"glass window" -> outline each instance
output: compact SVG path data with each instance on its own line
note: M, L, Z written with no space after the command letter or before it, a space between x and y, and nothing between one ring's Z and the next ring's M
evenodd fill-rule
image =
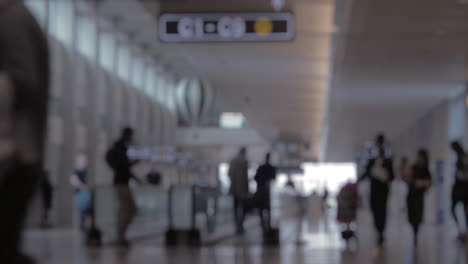
M46 0L29 0L25 1L25 3L28 8L33 14L39 22L43 28L46 28L47 22L47 7L48 1Z
M175 111L176 106L175 95L175 88L176 82L175 77L171 76L167 76L166 87L167 91L166 93L166 97L167 107L171 110Z
M116 64L115 55L116 41L115 37L112 33L108 32L103 32L103 30L100 34L99 60L99 64L104 68L110 72L113 72L115 68L114 67L115 62Z
M77 40L77 49L81 54L85 56L91 60L95 60L96 52L96 47L97 27L95 19L91 17L81 16L83 17L78 17L77 22L78 29Z
M130 81L127 79L129 79L130 53L128 46L123 43L119 45L117 49L118 53L117 52L118 59L117 64L118 62L117 69L117 73L119 77L126 81Z
M138 89L143 90L143 80L144 72L143 61L140 55L134 55L132 61L132 84Z
M146 78L145 83L145 93L149 96L153 98L154 98L154 91L156 90L155 83L155 77L154 68L149 64L148 64L145 71L146 71L145 78Z
M73 32L74 12L73 1L52 0L50 4L54 7L50 9L50 16L54 18L49 21L54 24L50 26L51 34L57 38L72 47L73 41Z
M157 89L156 94L157 98L156 98L162 105L167 106L167 102L165 102L166 88L166 81L163 75L159 72L158 71L157 80Z

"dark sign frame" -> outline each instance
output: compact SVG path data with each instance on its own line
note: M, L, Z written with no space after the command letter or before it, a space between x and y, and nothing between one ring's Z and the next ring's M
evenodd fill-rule
M293 13L287 12L279 12L277 13L188 13L182 14L172 13L162 14L159 19L159 37L161 42L172 43L186 43L209 42L262 42L285 41L290 41L294 39L295 35L295 18ZM222 19L233 21L239 23L244 22L244 25L240 24L241 30L244 30L236 36L223 36L219 32L217 28ZM178 25L184 19L193 22L193 28L194 32L188 32L191 33L199 32L197 36L184 37L178 29ZM265 20L270 22L272 27L272 32L264 34L253 31L254 24L260 20ZM212 32L206 32L209 25Z

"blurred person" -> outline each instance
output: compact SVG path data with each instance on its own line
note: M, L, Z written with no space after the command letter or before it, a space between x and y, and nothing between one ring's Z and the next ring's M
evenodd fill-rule
M288 187L294 189L295 189L295 186L294 181L293 181L291 176L289 175L286 177L288 178L286 183L286 187Z
M401 180L405 182L408 182L409 179L408 179L411 175L412 168L408 158L406 157L402 157L400 162L400 166L399 171Z
M468 157L462 146L459 142L455 141L451 144L452 150L456 153L457 159L455 166L455 180L452 191L452 198L451 209L453 217L456 223L459 230L459 240L465 241L467 236L466 231L468 228ZM464 209L466 229L464 231L462 228L456 213L456 208L459 203L463 203L463 209Z
M43 166L49 83L49 59L47 39L36 20L20 0L0 0L0 117L1 121L0 126L0 207L2 211L0 219L0 259L2 263L34 263L31 259L21 252L21 233L28 205L40 180Z
M85 232L89 229L92 219L92 194L90 185L88 183L88 164L86 156L82 154L79 154L76 159L75 167L71 176L70 177L70 184L74 187L75 197L75 202L77 207L79 211L79 225L81 230Z
M407 205L408 211L408 220L411 225L413 229L414 237L414 244L417 245L418 241L418 235L421 222L422 224L424 213L424 195L430 187L432 183L432 179L431 174L429 168L429 160L427 151L423 149L418 151L416 163L411 167L411 171L404 178L408 185Z
M409 180L409 177L411 177L412 167L408 157L404 156L403 156L400 161L399 172L399 179L401 180L397 185L397 194L396 194L400 208L399 207L401 214L405 214L407 210L407 200L404 194L403 193L407 192L407 186L406 186Z
M143 183L142 180L135 176L132 171L132 167L138 163L138 161L130 159L127 154L129 148L133 141L134 135L134 131L132 127L127 127L122 130L121 137L116 141L108 152L106 156L107 161L114 173L114 184L116 191L119 205L117 227L117 245L125 247L129 246L129 242L126 238L126 234L129 227L137 213L137 209L135 201L129 185L131 179L135 180L139 184Z
M328 207L328 202L329 192L327 187L325 185L324 190L322 196L322 204L321 202L322 212L325 213L327 211Z
M361 176L360 181L366 178L369 178L371 182L370 193L370 204L376 230L378 234L377 243L378 247L383 246L385 239L385 232L387 217L387 212L388 200L390 189L390 185L394 177L393 164L392 157L388 155L388 153L385 148L385 136L381 134L376 137L376 143L377 155L370 158L366 167L365 173Z
M239 234L244 233L244 224L246 213L246 204L249 197L249 188L247 152L246 148L243 147L230 163L228 175L229 175L231 183L230 189L230 193L233 197L234 201L234 213L236 228L236 232Z
M255 180L257 183L257 191L255 195L255 199L259 214L263 231L266 232L271 229L271 182L276 179L277 169L270 162L271 158L271 154L267 152L265 159L265 163L258 168L256 173Z
M53 186L50 180L50 176L48 172L49 171L44 170L41 179L40 187L43 205L43 213L41 223L41 227L45 229L49 228L51 227L50 218L50 212L52 208L53 196Z

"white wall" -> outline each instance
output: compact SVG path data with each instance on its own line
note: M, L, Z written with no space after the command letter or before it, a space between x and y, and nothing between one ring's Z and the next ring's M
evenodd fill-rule
M447 101L434 108L423 116L403 132L400 136L393 140L393 147L395 154L395 168L398 169L400 158L407 155L413 162L419 148L425 148L429 151L431 164L430 168L433 176L434 186L428 193L426 197L426 220L431 223L436 222L436 215L437 203L442 203L443 205L446 224L451 224L450 207L450 200L451 190L454 179L454 166L456 158L450 148L450 142L454 140L459 140L464 141L466 137L465 122L466 114L464 97L458 97ZM439 160L444 165L443 183L438 182L436 171L436 164ZM402 184L398 180L395 185Z

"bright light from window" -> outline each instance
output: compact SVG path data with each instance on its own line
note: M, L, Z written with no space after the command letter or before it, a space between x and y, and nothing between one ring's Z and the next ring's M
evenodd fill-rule
M134 55L132 61L133 59L132 66L132 78L131 82L135 88L143 90L143 86L144 80L143 82L144 72L144 67L142 58L139 56Z
M310 194L315 192L321 195L326 187L331 195L336 195L344 184L348 183L350 181L357 181L357 176L356 165L353 163L304 163L302 166L304 170L304 174L298 174L290 175L297 189L306 194ZM230 182L228 174L229 164L225 163L219 164L219 176L220 186L224 193L229 190ZM288 180L286 174L279 174L273 188L277 190L284 188Z
M73 41L73 23L74 19L73 2L71 1L51 1L54 5L50 15L55 17L49 22L56 24L52 26L55 30L51 32L58 38L58 39L71 46Z
M29 0L25 2L26 5L35 16L40 22L41 26L45 26L47 23L47 6L48 2L46 1Z
M225 163L221 163L219 166L218 171L220 186L221 190L223 193L227 193L229 191L230 183L230 179L228 175L229 165L230 164Z
M115 54L116 42L115 37L114 35L108 32L100 32L100 45L99 56L100 54L99 62L102 66L110 72L114 72Z
M221 114L220 119L220 127L226 129L239 129L243 127L245 120L245 119L242 113L226 112Z
M84 16L77 19L78 26L78 30L79 34L78 35L77 50L89 59L94 61L96 52L95 42L97 35L97 28L96 21L91 17L86 17Z
M326 187L330 194L337 194L342 186L348 182L357 180L357 174L356 165L353 163L304 163L302 166L304 170L304 174L299 174L291 175L293 181L298 189L305 193L311 193L316 192L321 194ZM279 174L276 182L275 187L280 188L286 184L287 180L287 176L283 174Z
M129 68L130 58L130 51L128 45L122 44L121 44L118 49L118 55L117 53L118 58L117 63L118 61L117 70L118 76L119 76L125 81L129 81L129 74L130 66Z

